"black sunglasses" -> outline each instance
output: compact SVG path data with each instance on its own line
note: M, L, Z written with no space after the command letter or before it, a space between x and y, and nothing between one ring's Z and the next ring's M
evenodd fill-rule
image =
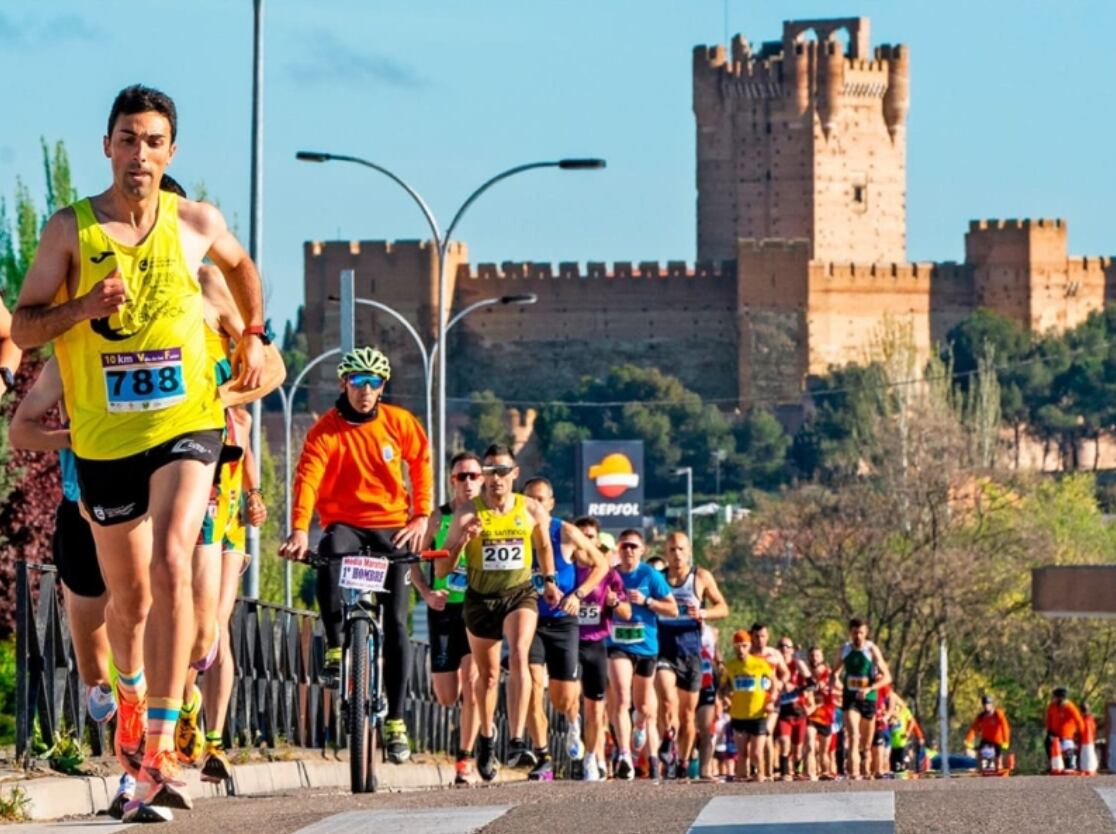
M621 542L616 546L620 549L625 549L623 550L632 549L638 549L639 544L635 542Z
M482 472L486 475L494 475L498 477L504 477L512 473L517 468L513 465L487 465L482 467Z
M482 478L482 473L473 471L452 474L452 479L460 483L463 483L467 481L474 481Z

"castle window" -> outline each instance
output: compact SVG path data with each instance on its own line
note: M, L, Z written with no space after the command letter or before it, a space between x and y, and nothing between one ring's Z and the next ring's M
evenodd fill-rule
M855 203L862 204L866 202L865 186L861 185L853 185L853 199Z

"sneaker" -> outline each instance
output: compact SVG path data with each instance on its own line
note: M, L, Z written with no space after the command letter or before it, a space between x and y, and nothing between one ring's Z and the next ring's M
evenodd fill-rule
M115 795L107 811L108 815L117 820L122 819L126 805L134 796L136 788L136 782L133 777L126 773L121 775Z
M117 708L116 701L112 687L106 684L88 687L87 696L87 707L89 716L95 723L103 725L109 721L116 714Z
M581 738L581 724L580 719L576 719L569 723L566 734L566 743L569 756L572 760L580 760L584 758L585 754L585 747Z
M460 759L455 762L455 773L454 786L468 786L473 784L472 763L467 759Z
M411 751L406 726L402 719L392 719L384 722L384 742L388 760L395 764L402 764L410 758Z
M114 735L114 753L123 770L134 778L138 777L143 760L146 730L146 717L147 703L146 698L137 702L130 702L117 694L117 704L116 727Z
M619 780L633 780L635 775L633 765L629 756L621 756L617 763L615 771L615 778Z
M191 810L193 806L192 801L185 789L185 784L181 779L175 753L168 751L160 751L150 756L146 756L137 781L137 800L148 806L186 810Z
M214 783L221 783L231 778L231 766L223 747L218 743L206 743L205 754L201 770L201 777L202 781Z
M528 780L533 781L541 781L546 782L553 781L554 777L552 762L551 758L549 754L544 754L538 758L537 764L532 768L528 774Z
M476 756L477 772L485 782L490 782L497 776L499 765L495 750L495 738L478 735Z
M658 782L662 780L664 773L659 761L654 757L650 757L648 761L648 766L647 775L650 780Z
M127 802L120 820L125 823L153 823L173 821L173 813L169 808L158 806L152 806L141 800L134 799Z
M660 744L658 756L666 770L670 770L676 758L674 743L675 734L673 728L665 735Z
M637 751L642 749L647 742L647 734L645 726L641 723L633 727L632 742L632 749Z
M177 720L175 732L175 747L178 761L185 765L194 765L201 757L204 747L204 738L199 729L199 722L202 700L200 691L195 685L192 701L193 706L190 710L182 709Z
M522 767L534 767L537 763L537 758L524 739L520 738L511 738L508 743L506 763L509 767L517 768Z
M335 679L339 677L341 668L342 658L342 647L335 647L333 648L327 648L325 652L322 676L326 678Z
M589 782L597 782L602 781L601 773L595 755L591 753L585 758L583 766L583 780Z

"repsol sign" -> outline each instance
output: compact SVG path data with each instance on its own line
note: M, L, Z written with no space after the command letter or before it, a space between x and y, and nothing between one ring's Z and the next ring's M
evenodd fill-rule
M576 501L578 513L596 516L605 527L628 526L642 518L644 491L644 461L642 441L582 441L576 449L576 464L579 474L577 481ZM622 524L609 524L609 519L618 521L623 520Z

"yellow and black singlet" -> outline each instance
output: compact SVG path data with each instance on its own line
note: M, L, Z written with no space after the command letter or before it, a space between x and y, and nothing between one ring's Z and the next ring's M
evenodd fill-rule
M185 433L221 428L224 424L212 360L207 349L202 290L184 258L179 237L178 196L160 191L157 221L143 242L132 247L110 238L98 222L88 198L73 205L78 227L80 271L75 297L87 294L95 284L117 270L127 289L128 302L117 315L81 322L55 340L75 455L88 460L113 460L140 453ZM56 304L70 299L64 285L56 297Z
M489 508L481 496L474 499L476 514L481 524L481 533L469 541L466 548L468 586L471 590L483 594L494 594L531 581L533 559L532 534L535 524L534 520L527 510L524 495L514 493L514 501L510 510L504 514Z

